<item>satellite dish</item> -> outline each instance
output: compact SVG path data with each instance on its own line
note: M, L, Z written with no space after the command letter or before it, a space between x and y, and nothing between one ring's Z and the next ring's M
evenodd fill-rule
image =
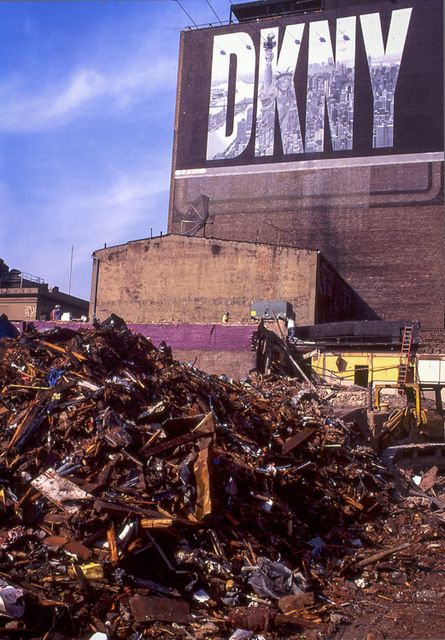
M186 213L182 214L176 211L175 217L179 218L181 221L181 235L189 236L195 236L200 235L205 236L205 229L209 216L209 198L202 194L189 206Z

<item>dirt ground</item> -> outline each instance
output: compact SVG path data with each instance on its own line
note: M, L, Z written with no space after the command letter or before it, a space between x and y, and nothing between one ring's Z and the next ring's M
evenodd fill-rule
M411 577L402 584L390 584L374 584L361 589L353 595L351 605L343 607L352 621L347 625L341 625L331 638L337 640L351 640L410 639L414 640L426 639L437 640L445 638L445 612L444 608L445 584L445 572L444 547L443 542L436 547L429 545L414 547L415 558L410 571Z
M409 544L406 548L370 565L361 574L346 576L344 580L336 580L326 595L332 602L331 623L318 634L314 628L312 636L329 640L439 640L445 639L445 543L443 514L439 511L433 512L425 499L408 498L386 523L382 548L400 545Z

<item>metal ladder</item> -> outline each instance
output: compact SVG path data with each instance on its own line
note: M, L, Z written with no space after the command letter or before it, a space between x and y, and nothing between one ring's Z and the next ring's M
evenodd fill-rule
M397 384L405 384L407 381L412 342L413 326L411 325L405 325L402 336L402 340L400 356L400 361L398 371Z

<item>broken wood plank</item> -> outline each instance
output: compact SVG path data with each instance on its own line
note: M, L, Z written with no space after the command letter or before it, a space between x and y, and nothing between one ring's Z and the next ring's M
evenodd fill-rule
M403 543L372 555L356 563L355 567L356 566L361 568L377 562L382 559L388 556L398 552L406 549L410 547L410 543Z
M86 361L87 357L77 352L73 351L69 351L67 348L56 345L47 341L42 341L42 344L48 348L57 352L62 353L68 356L73 356L77 359L81 361Z
M110 559L112 564L117 564L119 560L119 556L117 540L115 527L113 523L107 531L107 538L109 549Z
M196 482L196 497L195 512L196 518L200 521L212 512L211 486L210 483L210 458L209 447L207 446L200 451L194 465L194 471Z
M163 528L167 528L173 525L176 519L170 518L141 518L140 524L142 528L150 529Z

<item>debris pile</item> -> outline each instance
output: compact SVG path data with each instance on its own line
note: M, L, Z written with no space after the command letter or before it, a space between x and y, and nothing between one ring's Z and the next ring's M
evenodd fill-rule
M392 483L370 449L356 445L353 432L338 419L322 417L318 401L296 382L252 380L243 384L211 376L173 360L167 348L157 350L147 338L131 334L123 325L75 332L63 328L45 334L27 333L10 341L0 367L3 388L0 403L0 614L11 619L3 627L30 637L58 638L62 637L157 638L251 638L256 631L268 638L283 638L320 623L326 583L353 565L367 539L358 539L361 526L387 512L392 500Z
M445 593L442 589L445 573L445 542L443 533L445 522L445 477L438 475L439 469L435 466L415 475L412 470L400 470L405 483L403 497L395 503L386 517L365 523L360 534L361 540L370 539L376 551L372 554L368 548L362 559L356 559L356 568L361 569L360 573L336 576L323 594L338 605L331 610L329 633L322 638L352 640L360 638L390 639L419 638L438 638L443 636L443 600ZM346 621L348 629L343 626Z
M335 389L331 391L328 386L328 390L323 389L318 393L323 393L330 406L337 407L366 407L369 402L369 390L353 385L352 386Z

